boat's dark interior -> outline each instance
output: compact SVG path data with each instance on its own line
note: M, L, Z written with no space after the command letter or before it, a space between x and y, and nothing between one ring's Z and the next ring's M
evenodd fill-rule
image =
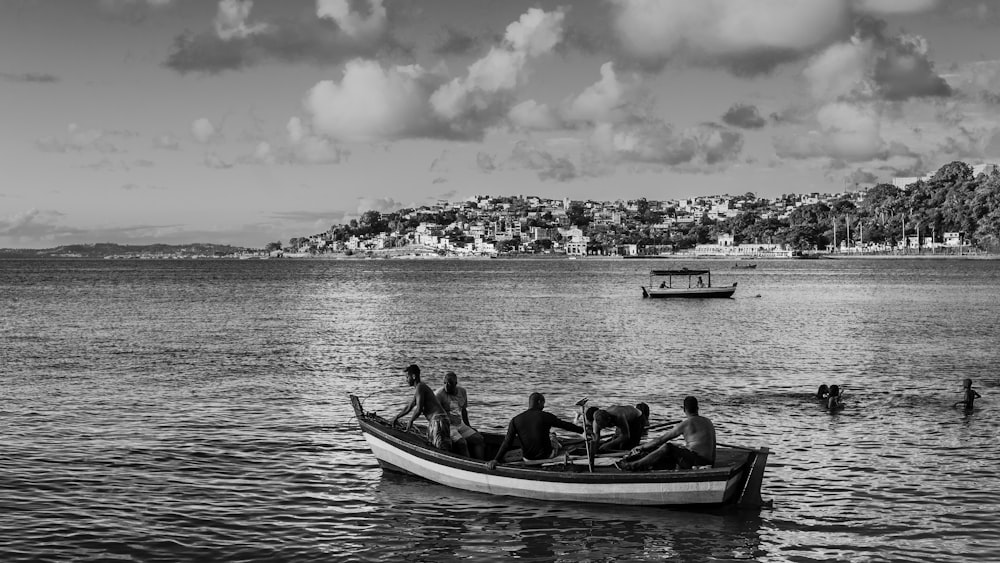
M504 464L510 466L519 466L548 471L561 471L584 472L589 471L589 466L586 462L587 452L582 437L562 437L562 444L568 451L569 460L564 456L547 463L539 463L525 462L522 457L520 445L516 439L504 457ZM719 446L717 450L714 468L722 468L742 465L748 460L749 451L745 449ZM623 456L626 452L609 452L597 457L606 459L596 461L595 472L621 472L610 462ZM486 444L486 459L494 459L504 438L504 434L482 433ZM398 432L406 441L432 448L426 440L426 425L414 424L414 430L407 434ZM367 418L388 426L387 421L376 415L370 413Z

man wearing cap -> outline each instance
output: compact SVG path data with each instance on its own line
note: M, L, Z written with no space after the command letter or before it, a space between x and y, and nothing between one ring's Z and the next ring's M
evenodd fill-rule
M439 402L431 388L426 384L420 381L420 369L416 364L412 364L405 369L408 380L408 384L415 389L414 395L401 412L392 419L391 425L395 426L399 419L404 416L412 410L413 413L406 427L407 433L411 429L416 418L422 414L426 417L428 424L428 438L434 446L447 451L451 451L452 445L450 424L447 413Z
M445 374L443 385L436 393L436 397L448 414L451 427L452 440L455 445L455 452L478 459L485 459L485 441L481 434L470 426L467 409L468 401L466 389L458 385L458 378L454 371L450 371Z

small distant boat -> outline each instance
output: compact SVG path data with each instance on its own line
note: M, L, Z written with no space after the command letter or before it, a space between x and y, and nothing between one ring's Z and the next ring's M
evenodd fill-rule
M711 281L711 272L706 269L693 270L686 268L676 270L650 270L650 287L641 286L644 298L730 298L736 291L737 281L730 286L713 287ZM675 283L674 278L683 278ZM707 283L702 277L707 277ZM660 283L656 283L659 279Z
M819 254L812 252L805 252L798 250L792 253L791 257L794 259L818 259L820 258Z
M744 265L737 263L732 267L735 269L756 269L757 265L758 264L754 263Z
M351 395L350 399L362 434L382 469L417 476L439 484L467 491L557 502L565 501L633 506L640 505L670 506L735 504L745 506L761 506L760 490L769 452L768 448L753 448L718 444L714 466L679 470L623 471L614 466L610 457L599 457L590 468L587 455L568 455L543 462L523 462L519 449L509 452L505 463L490 471L484 462L434 448L421 433L391 426L376 413L365 412L357 396ZM504 438L502 434L482 432L486 443L487 455L495 455ZM609 455L624 456L627 451Z

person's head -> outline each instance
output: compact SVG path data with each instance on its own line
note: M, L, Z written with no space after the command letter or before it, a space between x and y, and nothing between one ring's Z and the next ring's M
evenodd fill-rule
M639 410L642 416L643 420L648 422L650 411L649 407L645 402L641 402L635 405L636 409Z
M970 378L965 378L963 381L963 387L966 388L971 388L972 384L972 379Z
M593 418L594 422L596 422L597 426L601 428L607 428L611 427L615 425L615 421L613 417L606 410L599 409L594 413Z
M840 390L838 385L831 385L829 388L829 393L831 397L836 397L840 395Z
M420 382L420 368L415 364L410 364L404 371L407 376L408 384L411 386L413 386Z
M827 396L829 393L829 389L827 385L826 384L822 384L818 387L817 396L821 398Z
M600 410L598 407L593 407L593 406L586 409L585 414L585 418L588 423L593 421L596 413Z
M698 402L696 398L692 396L686 396L683 402L683 407L685 412L692 415L698 415L699 411Z
M444 385L445 389L448 394L454 394L458 385L458 378L454 371L448 371L444 377Z
M535 408L540 409L544 408L545 399L542 393L534 392L529 395L529 408Z

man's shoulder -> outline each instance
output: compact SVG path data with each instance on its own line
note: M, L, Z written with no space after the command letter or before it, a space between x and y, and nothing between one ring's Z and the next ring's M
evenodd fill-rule
M714 426L713 422L708 418L700 415L692 419L688 419L691 420L691 424L697 428L710 429L714 430Z

